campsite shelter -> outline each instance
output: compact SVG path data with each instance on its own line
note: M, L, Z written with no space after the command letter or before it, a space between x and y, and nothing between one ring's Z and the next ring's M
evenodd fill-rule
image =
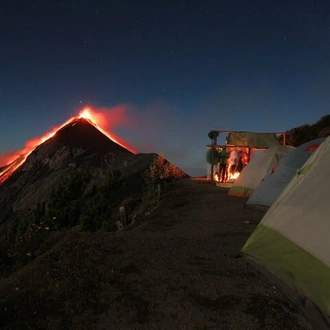
M245 132L246 131L233 131L213 130L208 133L209 138L211 138L211 144L207 145L208 151L210 154L212 159L207 161L211 164L210 174L210 178L213 182L215 173L217 170L217 163L214 155L218 152L225 146L229 152L236 152L240 151L247 154L248 162L253 158L255 151L260 150L264 150L278 145L285 144L285 132L275 133ZM219 134L225 135L224 143L218 144L218 138ZM281 143L279 136L283 136Z
M275 167L274 171L268 174L260 183L247 202L247 206L256 205L270 207L278 197L286 186L294 176L299 168L306 162L311 155L326 138L319 138L303 144L298 147L286 156L281 159Z
M328 137L300 169L265 215L245 244L242 249L243 254L260 270L269 275L305 314L312 324L318 329L330 329L330 255L329 251L330 245L329 235L330 231L330 214L329 210L330 200L329 188L330 168L330 137Z
M228 194L232 196L245 197L250 197L255 189L262 180L267 174L271 172L275 164L282 158L295 149L295 147L282 145L278 145L270 148L262 152L254 157L242 171L238 178L235 181L230 189Z

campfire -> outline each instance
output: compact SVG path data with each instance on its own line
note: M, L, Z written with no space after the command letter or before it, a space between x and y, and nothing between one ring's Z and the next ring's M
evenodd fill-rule
M224 182L232 183L233 182L239 177L240 173L241 172L236 171L232 173L227 173L227 175ZM219 175L220 174L216 173L214 175L214 181L219 182L221 181L219 177Z
M232 181L238 178L240 174L240 172L236 171L232 174L229 174L229 177L227 181Z
M244 148L231 147L227 147L228 155L227 162L226 175L224 181L225 182L231 183L235 181L239 176L244 167L247 165L248 161L248 151ZM215 171L213 175L213 180L217 182L221 182L220 166L219 162L214 169Z

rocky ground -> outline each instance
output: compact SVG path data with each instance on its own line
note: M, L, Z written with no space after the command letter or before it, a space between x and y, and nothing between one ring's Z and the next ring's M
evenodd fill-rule
M164 194L158 207L136 227L116 233L84 233L80 232L58 233L49 244L50 250L10 276L0 280L0 329L43 329L47 330L56 329L96 329L230 329L313 329L308 323L283 295L262 275L257 272L238 255L242 246L264 214L244 207L244 199L228 197L227 190L206 182L189 179L178 181L173 188Z

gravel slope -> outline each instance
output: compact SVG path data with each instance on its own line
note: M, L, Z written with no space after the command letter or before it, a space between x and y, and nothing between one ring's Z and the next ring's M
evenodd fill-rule
M281 293L261 275L237 255L263 214L254 210L244 209L244 199L228 197L227 190L206 182L186 179L176 183L173 189L165 192L158 207L136 227L119 233L86 233L72 232L64 234L50 250L16 273L0 281L0 329L96 329L261 329L313 329L309 324Z

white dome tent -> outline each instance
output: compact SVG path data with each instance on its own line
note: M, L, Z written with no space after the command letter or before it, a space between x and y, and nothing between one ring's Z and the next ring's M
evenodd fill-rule
M295 175L297 171L308 159L312 154L325 139L326 138L318 138L303 144L281 159L278 163L276 170L268 174L260 183L247 202L247 206L256 205L270 207L278 197L286 186Z
M296 147L279 145L280 146L275 146L261 152L252 159L242 171L231 187L228 194L232 196L245 197L250 197L259 184L266 175L271 172L274 165L282 158L295 149Z
M330 256L329 252L330 244L329 236L330 230L330 214L329 210L330 200L329 189L330 167L330 138L329 136L302 166L270 208L243 247L242 251L249 261L275 281L278 285L304 313L313 325L318 329L330 329Z

